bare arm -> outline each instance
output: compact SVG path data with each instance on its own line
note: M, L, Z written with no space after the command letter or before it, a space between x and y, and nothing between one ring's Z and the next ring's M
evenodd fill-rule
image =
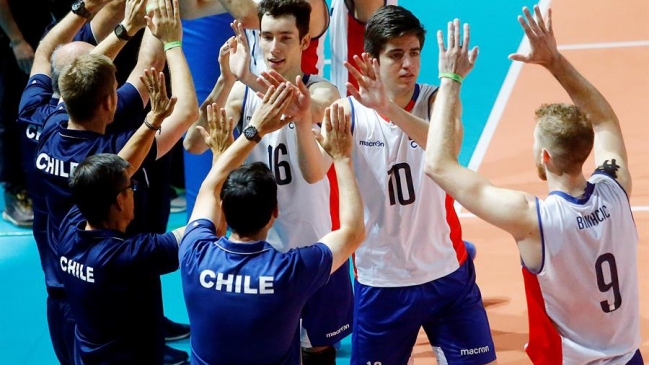
M39 44L35 53L34 60L30 75L43 74L51 76L51 57L57 47L61 44L69 43L77 32L83 27L87 19L70 12L54 27L48 33ZM103 7L104 2L100 0L95 1L89 0L85 2L86 8L90 13L95 13Z
M387 118L399 127L423 149L425 150L427 145L426 138L428 131L429 122L413 115L392 101L388 99L384 85L381 81L378 61L370 57L369 53L363 53L362 58L354 55L354 59L358 67L352 66L349 62L345 62L345 66L353 77L357 80L359 86L358 90L350 83L347 84L348 90L351 95L366 107L371 108Z
M184 148L189 152L195 154L203 153L207 148L204 142L205 139L201 136L197 127L207 128L207 106L214 104L221 105L226 105L230 92L236 81L236 77L230 72L228 64L229 62L230 49L232 42L232 38L223 44L220 50L218 59L221 72L214 87L202 104L199 111L199 118L188 130L183 142Z
M30 72L34 58L34 51L29 43L25 40L21 31L15 21L7 0L0 0L0 26L9 39L9 46L11 47L20 70L27 74Z
M319 240L330 248L333 254L332 273L345 263L365 238L365 228L363 219L363 203L353 169L351 156L352 148L351 122L349 116L345 114L344 108L334 104L325 114L322 131L323 136L319 137L319 141L324 149L331 157L336 170L337 181L339 189L339 206L340 226L338 230L329 233Z
M457 131L456 126L461 117L460 99L459 95L461 83L445 76L441 81L441 85L435 102L428 139L428 147L426 154L425 171L438 185L467 209L484 220L508 232L520 243L536 245L537 250L531 255L524 255L525 264L535 268L541 259L539 229L536 214L536 203L534 197L526 193L494 187L489 181L478 174L460 165L457 160ZM438 32L440 74L454 74L464 78L472 69L477 56L477 48L469 49L469 27L465 24L463 45L460 46L459 19L449 24L449 47L445 49L442 31ZM527 248L523 247L520 252L527 252Z
M361 22L366 23L373 14L378 9L384 5L385 0L354 0L351 2L355 8L349 10L353 12L355 18Z
M98 44L102 42L113 30L118 23L123 20L126 6L126 0L112 0L105 5L90 21L90 28L95 39Z
M609 103L599 91L575 69L573 65L558 51L552 27L551 9L548 9L547 21L543 20L539 7L534 6L535 18L527 8L523 8L525 17L519 16L518 20L530 41L531 49L528 55L518 54L511 55L510 59L527 63L539 64L548 69L566 91L580 111L587 115L593 126L595 133L594 151L596 166L602 166L606 160L611 164L613 159L619 167L617 174L617 180L630 196L632 187L632 181L627 162L628 158L618 118Z
M149 100L149 93L145 85L141 80L140 75L143 70L154 68L157 70L163 70L165 63L165 57L162 43L155 37L147 27L144 31L138 55L137 62L126 81L137 89L142 99L143 105L147 104Z
M103 33L101 38L95 33L96 38L103 39L91 53L102 54L114 60L117 55L128 41L118 38L113 30L117 22L112 23L112 18L104 20L106 24L101 25ZM131 37L135 35L138 31L146 26L146 22L144 17L145 13L145 0L127 0L124 7L124 17L121 23L126 30L127 36ZM107 6L99 13L106 13L110 10L118 11ZM142 72L139 68L137 72ZM93 28L93 33L95 32L95 28ZM94 18L92 23L96 21Z
M163 0L158 0L158 6L153 10L154 18L146 17L148 26L154 36L167 46L165 53L171 79L171 87L173 94L179 98L173 112L167 119L161 133L156 136L158 158L164 156L175 144L198 117L198 104L193 81L183 50L179 43L182 39L182 25L180 19L178 0Z
M130 177L138 170L151 149L156 132L159 131L164 120L172 113L177 100L175 97L167 98L164 74L153 69L150 70L145 70L142 79L142 83L145 84L151 93L151 111L147 114L145 123L141 125L138 129L119 152L118 155L129 162L130 166L127 172Z
M243 23L246 28L259 28L259 22L255 0L187 0L181 2L181 12L184 19L194 19L218 14L229 13L236 19Z
M312 85L307 89L301 80L295 80L300 92L298 95L310 96L310 104L303 114L304 120L296 121L296 131L298 151L298 162L300 170L305 180L309 183L314 183L323 179L331 165L332 161L329 155L321 150L313 135L312 128L314 124L320 123L323 119L325 109L328 107L340 97L335 87L331 84L327 82L319 82Z

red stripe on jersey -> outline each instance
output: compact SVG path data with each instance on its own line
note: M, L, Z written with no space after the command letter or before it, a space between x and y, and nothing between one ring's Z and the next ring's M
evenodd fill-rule
M336 172L333 163L327 173L327 177L329 181L330 187L330 211L332 228L331 229L332 231L336 230L340 228L339 207L339 192Z
M364 51L364 38L365 24L354 18L353 14L348 11L348 18L347 25L348 23L347 38L347 59L350 64L356 66L353 56L356 55L360 57ZM347 81L352 84L358 89L358 84L355 78L348 72ZM351 95L347 91L347 96Z
M318 64L318 49L320 38L314 39L312 38L309 45L306 50L303 51L302 56L301 64L302 72L307 74L311 74L318 75L319 71L317 66Z
M446 194L445 202L446 218L447 223L450 229L449 236L456 254L459 265L463 264L467 258L468 254L467 253L466 248L462 239L462 229L457 215L454 206L454 199L450 195Z
M561 338L557 330L545 309L545 305L540 286L537 276L533 274L524 267L522 268L525 288L528 310L529 334L529 341L525 349L531 361L536 365L562 365L562 353Z

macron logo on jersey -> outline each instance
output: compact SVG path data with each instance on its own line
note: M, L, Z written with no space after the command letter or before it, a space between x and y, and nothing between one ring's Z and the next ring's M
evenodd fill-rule
M246 275L235 275L229 274L225 277L223 273L216 273L211 270L203 270L200 275L200 284L205 288L209 289L213 288L218 291L222 291L247 294L274 294L274 277L270 276L259 276L258 281L258 288L251 287L251 277Z
M360 146L369 147L377 147L381 148L385 146L385 143L382 141L364 141L362 140L358 142Z
M50 174L66 178L68 178L76 168L79 163L75 162L68 162L64 161L51 157L45 153L40 153L36 159L36 166L38 169Z

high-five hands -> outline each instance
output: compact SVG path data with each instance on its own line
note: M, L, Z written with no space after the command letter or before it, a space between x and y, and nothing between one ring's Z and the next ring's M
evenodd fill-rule
M464 24L463 34L463 39L461 39L460 19L456 19L448 23L447 34L447 45L445 45L443 32L438 29L437 36L439 51L439 72L441 78L449 78L461 83L463 79L473 68L478 55L478 47L470 48L470 28L468 24Z
M336 104L325 109L323 124L321 131L315 134L317 141L326 152L335 160L351 157L352 149L352 140L350 115L346 115L343 107Z
M279 129L290 122L294 118L284 114L291 102L295 90L286 83L282 83L276 88L273 86L269 87L263 97L261 105L254 112L251 119L250 125L253 125L261 136Z
M145 18L148 26L153 35L165 44L181 41L182 37L182 24L180 18L180 9L178 0L157 0L157 6L153 7L153 17L146 16Z
M159 128L166 117L167 118L173 111L177 100L177 96L168 97L166 90L164 73L158 72L154 68L144 70L144 75L140 75L140 80L144 83L149 93L151 105L151 110L147 115L147 122L151 124L154 127Z
M221 108L219 109L217 103L207 105L207 120L209 132L205 130L202 126L196 126L203 138L205 143L212 151L214 155L223 153L234 141L233 134L233 128L234 124L232 118L227 118L225 109Z
M358 89L351 83L347 82L347 89L350 94L363 105L367 107L381 112L381 108L387 106L389 100L383 84L381 80L378 60L371 57L369 53L363 53L361 57L354 55L354 60L357 66L356 68L347 61L343 64L358 83Z
M529 41L530 49L527 54L513 54L509 55L509 59L526 63L538 64L548 68L560 57L552 26L552 12L549 8L545 21L537 4L534 8L534 17L526 6L522 9L525 17L519 15L518 20L522 27Z

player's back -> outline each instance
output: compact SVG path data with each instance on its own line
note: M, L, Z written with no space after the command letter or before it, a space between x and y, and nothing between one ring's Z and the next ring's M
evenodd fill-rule
M534 362L536 354L547 353L555 354L565 364L624 364L631 359L640 344L638 283L637 272L637 232L626 193L615 180L603 173L597 172L590 178L585 193L578 199L556 190L544 201L539 201L539 223L541 228L543 249L543 264L536 277L524 268L531 318L530 341L527 351ZM533 324L545 317L554 325L541 329ZM541 351L542 342L553 344Z

